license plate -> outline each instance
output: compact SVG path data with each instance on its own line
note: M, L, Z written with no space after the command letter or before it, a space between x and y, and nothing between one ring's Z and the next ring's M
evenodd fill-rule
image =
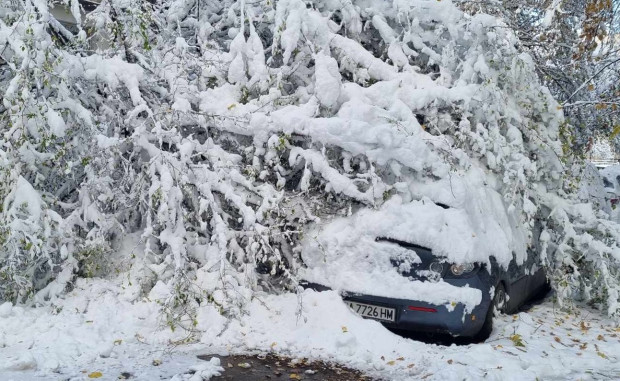
M348 306L356 313L364 317L378 320L394 322L395 320L395 309L378 306L347 301Z

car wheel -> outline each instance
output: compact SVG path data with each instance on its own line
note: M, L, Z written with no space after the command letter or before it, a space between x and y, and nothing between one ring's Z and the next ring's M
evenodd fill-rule
M486 315L484 324L478 334L474 338L475 341L480 342L484 341L491 335L493 327L493 318L500 313L504 313L506 310L506 300L507 302L506 291L504 285L500 282L495 288L494 297Z
M497 316L498 313L506 313L507 309L507 294L504 285L500 282L495 289L495 294L492 306L494 310L493 312L493 316Z

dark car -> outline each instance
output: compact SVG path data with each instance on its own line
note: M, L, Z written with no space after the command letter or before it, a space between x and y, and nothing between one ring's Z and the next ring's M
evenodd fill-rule
M616 208L618 204L620 197L620 165L611 165L601 169L600 171L600 175L602 179L605 192L606 192L606 198L610 203L612 208Z
M470 312L464 312L465 306L457 303L449 308L444 305L436 305L420 301L377 296L347 292L343 292L343 298L350 308L363 317L379 321L385 326L392 329L419 332L448 334L452 336L465 337L478 341L486 340L492 331L493 317L495 312L512 313L533 297L548 290L548 281L544 270L539 264L540 260L536 244L529 252L527 260L518 266L514 257L507 269L500 267L492 257L489 265L483 264L458 265L445 262L442 257L435 256L430 249L412 243L379 236L376 240L413 250L422 261L411 266L409 270L400 274L413 280L419 280L432 282L441 279L452 286L476 288L482 291L482 301ZM322 285L307 282L304 286L318 291L329 289ZM392 258L392 263L396 268L400 268L401 262ZM540 234L539 222L537 228L536 243Z

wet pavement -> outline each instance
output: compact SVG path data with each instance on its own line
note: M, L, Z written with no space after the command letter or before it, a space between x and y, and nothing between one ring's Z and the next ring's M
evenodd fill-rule
M218 357L221 361L221 366L226 370L220 375L210 379L217 381L248 381L281 380L352 381L371 381L375 379L363 374L359 371L344 367L340 365L317 361L310 362L306 359L297 359L271 354L264 355L232 355L228 356L208 355L199 355L198 358L208 361L213 357Z

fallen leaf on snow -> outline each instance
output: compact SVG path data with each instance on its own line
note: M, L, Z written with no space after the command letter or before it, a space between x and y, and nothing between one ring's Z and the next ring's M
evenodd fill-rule
M515 335L510 336L510 339L516 347L525 347L524 343L523 343L521 335L517 334L513 334Z
M96 371L97 372L93 372L89 374L88 373L88 378L93 378L91 379L100 378L104 375L100 372Z

